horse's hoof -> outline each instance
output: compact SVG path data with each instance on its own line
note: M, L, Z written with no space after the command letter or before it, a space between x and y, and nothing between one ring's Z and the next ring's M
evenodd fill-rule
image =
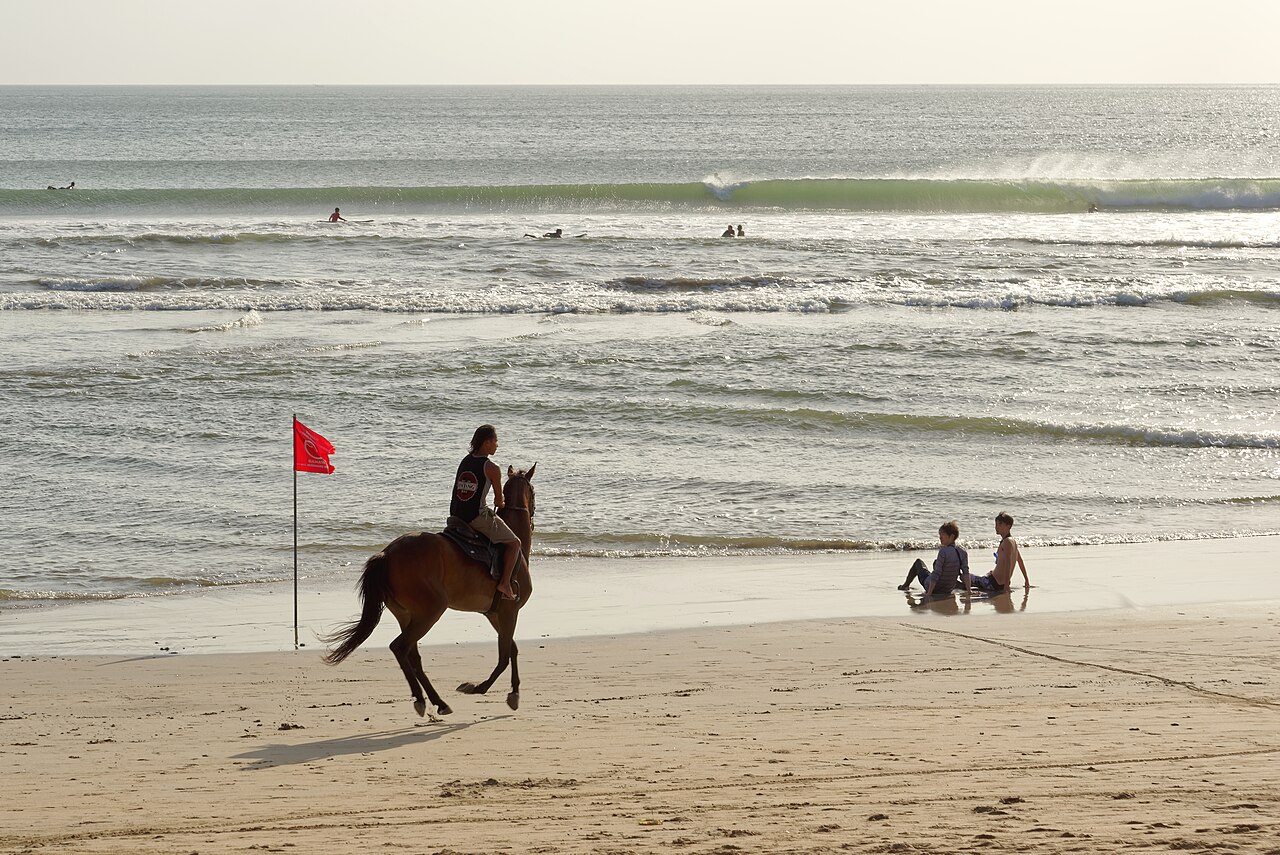
M442 716L449 715L453 712L451 708L446 703L442 703L437 706L437 713Z
M474 694L476 687L474 683L464 682L457 687L457 692L465 694Z
M519 706L519 692L514 692L509 693L506 699L506 703L511 710L517 710Z
M426 703L422 700L415 700L413 704L415 711L421 717L425 717L426 709Z

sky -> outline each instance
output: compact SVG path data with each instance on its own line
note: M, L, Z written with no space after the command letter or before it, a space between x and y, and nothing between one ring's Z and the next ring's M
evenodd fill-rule
M75 84L346 84L1091 84L1280 83L1274 41L1280 29L1280 0L1076 0L1051 4L1040 0L686 0L563 0L442 3L431 0L220 0L199 4L185 0L0 0L0 85Z

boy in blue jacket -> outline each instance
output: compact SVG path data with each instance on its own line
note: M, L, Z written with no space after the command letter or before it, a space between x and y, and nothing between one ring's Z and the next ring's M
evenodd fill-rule
M952 520L941 525L938 534L941 545L934 562L932 570L927 569L923 561L918 559L913 563L903 584L897 586L899 590L906 591L917 577L925 590L925 598L948 596L953 592L959 580L963 575L968 592L969 570L967 551L955 544L959 534L958 522Z

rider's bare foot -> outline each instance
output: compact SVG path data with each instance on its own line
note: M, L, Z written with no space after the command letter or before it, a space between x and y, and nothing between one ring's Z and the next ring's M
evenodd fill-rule
M498 590L504 600L516 600L517 596L510 586L503 586L499 585Z

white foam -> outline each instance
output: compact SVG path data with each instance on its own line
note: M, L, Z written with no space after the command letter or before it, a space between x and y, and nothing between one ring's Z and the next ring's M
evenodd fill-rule
M91 292L116 291L124 292L141 290L147 287L162 283L164 281L152 277L132 276L120 276L118 277L72 278L45 278L38 280L41 286L52 291Z
M263 316L256 310L252 309L237 319L223 324L194 328L187 330L192 333L215 332L225 332L233 330L261 326L264 322Z

